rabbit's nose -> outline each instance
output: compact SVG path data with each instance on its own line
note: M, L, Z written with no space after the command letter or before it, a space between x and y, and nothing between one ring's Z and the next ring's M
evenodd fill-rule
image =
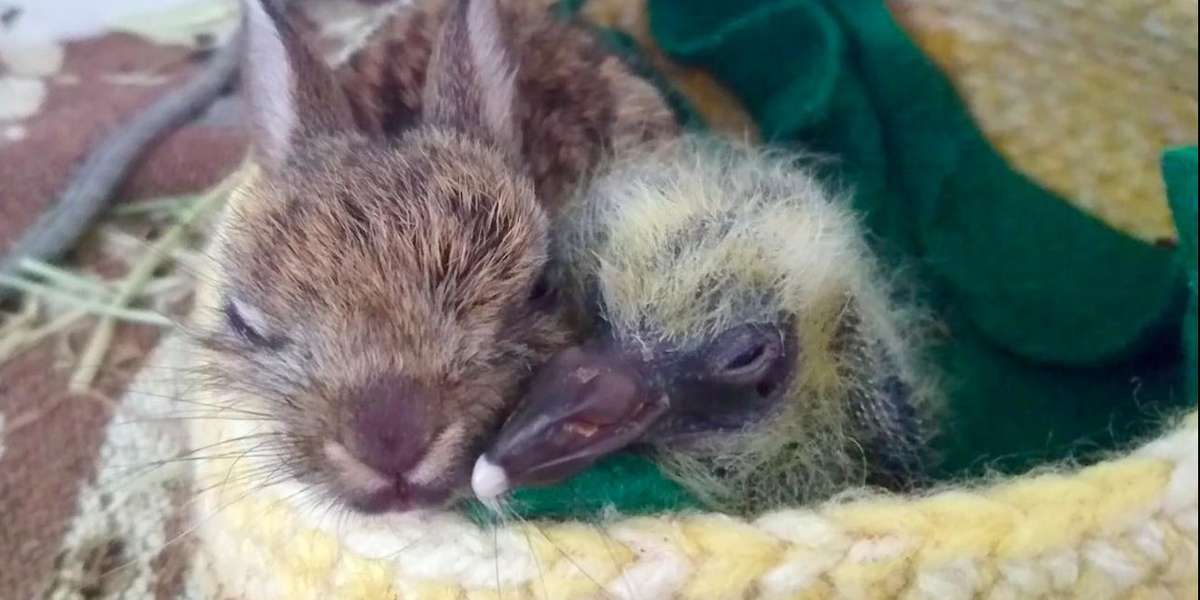
M436 394L426 386L407 376L395 375L376 378L355 392L349 402L348 422L344 424L343 441L351 456L387 478L399 480L410 470L415 467L427 452L437 425L434 411Z

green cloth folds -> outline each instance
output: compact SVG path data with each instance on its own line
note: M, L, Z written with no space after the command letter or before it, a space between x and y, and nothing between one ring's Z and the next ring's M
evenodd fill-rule
M1198 361L1197 338L1197 273L1198 167L1197 146L1174 148L1163 154L1163 172L1170 204L1179 236L1181 261L1186 274L1190 297L1183 327L1184 348L1186 358L1184 364L1187 386L1185 395L1194 406L1197 400L1197 367Z

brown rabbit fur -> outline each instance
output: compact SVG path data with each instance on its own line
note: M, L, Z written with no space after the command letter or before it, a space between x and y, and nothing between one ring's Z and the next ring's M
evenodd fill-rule
M223 436L245 446L255 467L317 491L317 497L369 513L440 506L460 492L481 445L507 414L531 369L569 341L568 329L539 284L547 258L547 207L552 207L608 153L676 131L672 115L656 91L603 52L587 32L511 1L471 0L426 3L399 13L338 74L326 66L282 15L257 0L246 0L243 81L255 135L257 177L234 194L211 248L212 269L200 294L195 324L216 403L267 417L252 423L223 422Z
M674 136L677 130L675 120L659 94L648 82L632 74L622 60L602 48L595 36L577 26L564 26L561 18L550 13L543 2L531 0L499 0L498 7L507 28L514 58L519 64L516 75L516 117L521 135L523 156L543 204L552 208L560 207L568 190L604 156L651 140ZM393 16L337 73L348 93L355 118L361 127L393 134L410 126L420 114L424 99L422 91L437 24L443 22L447 0L436 0Z

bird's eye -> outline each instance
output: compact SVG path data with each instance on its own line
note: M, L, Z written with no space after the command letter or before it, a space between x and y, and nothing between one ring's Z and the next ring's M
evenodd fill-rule
M708 374L715 379L734 384L748 384L757 383L765 377L783 354L782 341L778 333L774 328L752 324L737 326L718 336L708 349Z
M752 345L747 347L739 354L730 359L723 367L723 371L740 371L752 367L757 361L763 357L766 351L766 344L761 342L757 342Z
M225 304L223 311L227 322L231 330L243 340L255 346L264 347L275 347L279 345L278 339L268 337L265 331L265 319L259 311L244 303L229 299Z
M528 301L537 308L544 308L549 306L554 303L556 295L551 284L548 272L544 270L534 283L530 290Z

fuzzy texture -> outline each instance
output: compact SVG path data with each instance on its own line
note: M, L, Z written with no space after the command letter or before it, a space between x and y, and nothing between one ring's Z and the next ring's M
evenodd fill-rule
M398 10L338 71L326 65L295 20L260 0L245 0L244 89L259 170L233 195L212 246L191 330L202 349L197 367L209 375L205 383L234 392L221 403L264 421L228 450L249 452L266 480L301 480L331 504L375 512L442 505L462 490L474 453L511 407L523 376L568 342L569 330L540 290L549 245L546 213L555 211L564 181L580 181L607 155L675 130L674 117L653 86L638 79L583 28L556 19L540 6L491 0L432 0Z
M916 463L929 433L896 432L886 411L886 382L896 379L912 390L911 401L921 415L933 408L933 387L915 362L918 330L911 310L898 304L890 282L884 280L850 210L809 172L802 157L699 136L687 136L641 153L625 154L607 166L565 213L556 243L556 263L574 306L625 347L644 354L675 355L697 352L726 330L745 323L768 323L794 347L791 377L775 415L745 431L708 436L684 449L660 447L657 458L665 470L708 505L739 513L814 500L865 483L884 468L881 457L900 455ZM908 463L895 468L920 468Z
M407 130L384 138L355 125L348 96L290 19L255 0L246 0L243 18L246 27L245 88L260 169L233 196L211 247L207 282L216 288L196 306L192 331L204 351L198 367L210 375L209 384L238 392L228 403L265 421L241 446L265 473L297 479L326 492L329 502L376 510L400 501L400 506L437 504L458 487L478 438L498 420L521 374L566 338L554 315L525 301L545 264L546 223L528 174L513 166L510 140L516 121L513 103L490 112L478 99L514 97L513 82L477 63L469 11L471 1L441 26L426 88L430 102L420 120ZM506 64L512 56L502 53L491 61Z
M534 179L539 198L550 207L560 206L569 190L605 156L656 138L669 137L677 133L676 119L654 86L637 76L590 31L564 21L542 2L527 0L500 0L497 4L502 30L484 38L493 43L497 34L512 53L516 93L514 100L523 159ZM426 101L422 92L434 43L433 34L444 20L447 0L421 0L410 8L401 9L381 27L338 70L338 79L347 92L356 119L363 128L393 133L409 128L420 114ZM479 50L488 56L495 54L495 48Z

